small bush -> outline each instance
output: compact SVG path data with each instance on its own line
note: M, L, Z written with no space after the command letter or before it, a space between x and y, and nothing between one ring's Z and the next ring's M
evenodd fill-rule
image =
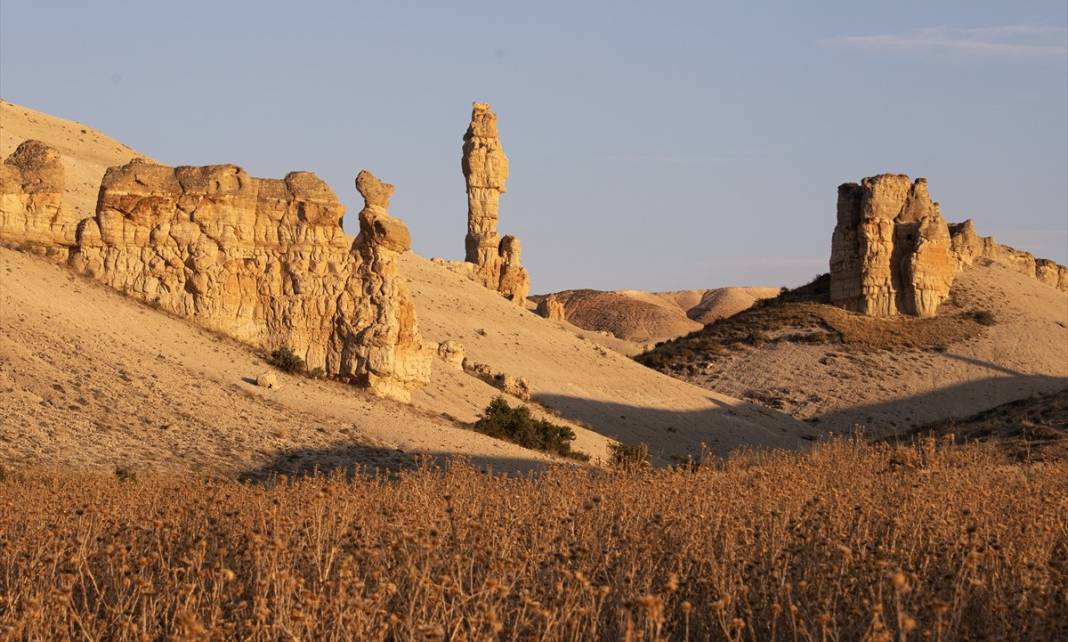
M314 379L326 379L326 374L323 368L317 367L307 372L307 377Z
M303 359L297 355L287 346L274 350L266 361L272 366L288 373L303 373L306 369L306 365Z
M996 320L992 312L988 310L978 310L976 311L972 311L969 315L971 318L981 325L988 326L992 326L996 324Z
M571 450L571 443L575 438L575 434L570 428L534 418L527 406L511 407L503 397L496 397L487 407L480 418L473 426L475 430L486 435L512 442L524 447L551 453L574 459L585 461L589 457L583 453Z
M115 466L114 473L117 480L121 482L132 482L137 480L137 476L136 472L132 467L123 465Z
M649 446L643 443L635 444L615 443L610 445L611 462L613 466L625 470L632 470L638 468L650 466Z

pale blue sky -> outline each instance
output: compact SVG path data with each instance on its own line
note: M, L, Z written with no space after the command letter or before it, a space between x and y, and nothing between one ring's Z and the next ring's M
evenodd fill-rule
M326 179L349 207L349 230L359 206L352 178L363 167L398 186L391 210L407 222L420 255L462 258L466 200L458 158L472 100L489 101L497 112L512 174L501 208L501 231L520 236L536 292L576 287L672 289L741 284L793 285L827 269L837 184L887 170L926 177L948 220L974 218L981 233L1068 264L1068 9L1064 0L1044 2L605 2L366 3L354 2L63 2L3 0L0 4L0 94L7 100L87 123L168 164L238 163L255 175L278 177L293 169L313 170Z

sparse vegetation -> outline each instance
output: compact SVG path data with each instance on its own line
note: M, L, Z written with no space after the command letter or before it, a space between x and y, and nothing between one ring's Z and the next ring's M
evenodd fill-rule
M565 465L536 476L491 476L463 464L403 471L396 476L314 477L257 485L222 480L144 477L120 484L114 477L10 477L0 488L0 638L7 640L611 640L1064 640L1068 619L1068 466L1064 463L1013 464L991 448L926 442L908 447L845 441L819 445L810 453L744 454L695 466L610 474Z
M974 319L978 324L986 326L992 326L996 324L996 320L992 312L988 310L976 310L969 313L970 318Z
M643 443L633 444L618 443L611 443L610 450L611 462L614 467L629 470L648 466L650 463L650 458L648 445Z
M496 397L487 407L480 418L473 426L475 430L489 436L513 442L524 447L583 461L589 458L583 453L571 450L571 443L575 438L575 434L570 428L535 418L528 407L524 405L511 407L503 397Z
M284 346L272 352L270 356L267 360L268 364L285 372L293 374L305 373L306 369L306 365L304 360L293 352L288 346Z
M793 301L795 290L782 297L760 301L754 306L731 317L718 320L693 333L665 343L634 358L645 365L663 370L732 350L761 347L782 342L817 344L837 344L848 350L867 350L906 349L944 351L951 345L977 336L981 331L981 326L993 324L993 315L979 313L947 314L929 318L905 317L876 318L850 312L827 304Z

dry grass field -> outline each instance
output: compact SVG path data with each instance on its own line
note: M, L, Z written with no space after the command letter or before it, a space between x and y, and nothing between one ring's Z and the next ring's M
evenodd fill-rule
M487 474L463 463L387 474L279 479L260 485L220 479L111 476L85 477L8 475L0 484L0 640L1051 640L1068 638L1068 462L1014 462L989 445L957 446L923 439L906 447L844 439L818 445L809 453L748 453L678 468L607 471L564 466L524 477Z

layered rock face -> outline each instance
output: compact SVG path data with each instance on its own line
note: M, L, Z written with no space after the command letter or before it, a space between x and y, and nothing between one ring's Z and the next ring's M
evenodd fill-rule
M428 380L432 353L419 339L411 297L397 272L397 256L411 247L407 228L385 210L394 188L361 171L355 184L367 203L360 213L360 233L353 242L340 227L344 209L330 188L312 173L294 172L280 180L254 178L235 165L173 168L137 160L108 170L101 185L96 216L79 224L71 266L133 296L243 341L270 350L287 347L306 360L307 366L367 386L382 395L406 400L410 389Z
M464 137L461 167L466 180L468 199L468 230L465 241L466 261L474 265L473 277L487 287L498 291L507 298L521 304L529 292L529 275L521 263L519 240L512 236L500 237L497 232L500 195L505 192L508 175L508 159L501 146L497 128L496 116L487 103L474 103L470 125Z
M860 184L848 183L840 186L838 192L838 217L832 240L831 273L831 302L850 310L874 316L889 316L901 313L920 316L933 316L941 303L948 295L955 273L950 251L949 227L928 195L926 180L921 178L912 183L907 176L885 174L864 179Z
M40 141L26 140L0 165L0 238L5 242L49 251L65 259L69 247L74 244L78 215L64 204L65 172L58 151Z

